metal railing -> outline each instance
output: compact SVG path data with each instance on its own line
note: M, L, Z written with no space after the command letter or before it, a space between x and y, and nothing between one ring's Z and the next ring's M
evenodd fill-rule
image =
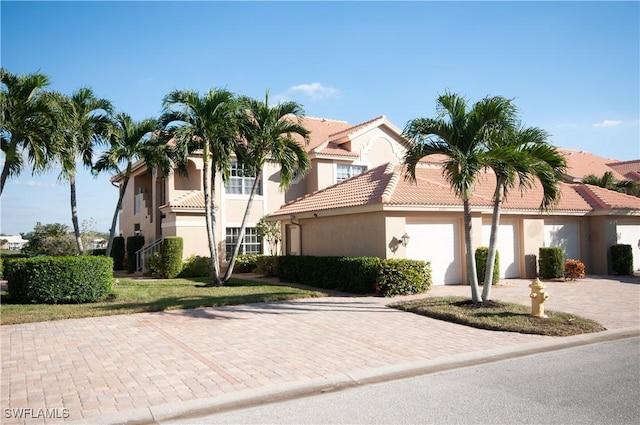
M146 268L146 263L148 259L152 256L154 252L160 252L161 246L163 239L161 238L157 240L147 245L146 245L136 252L136 271L144 271Z

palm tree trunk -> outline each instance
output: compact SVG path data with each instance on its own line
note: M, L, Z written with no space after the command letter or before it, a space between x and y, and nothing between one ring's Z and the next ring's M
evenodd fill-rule
M203 153L204 164L203 165L203 182L205 217L206 228L211 262L214 273L211 285L219 285L219 265L217 257L217 253L213 223L215 219L215 214L214 203L212 200L212 190L210 186L212 178L211 166L209 158L209 151L206 146Z
M220 277L220 268L219 253L215 231L217 227L216 203L215 199L216 193L216 174L215 170L212 170L211 177L211 196L210 211L211 233L210 240L211 246L210 250L212 253L214 276L214 280L213 284L216 286L222 286L223 282Z
M5 160L2 172L0 178L0 196L4 189L5 184L8 178L10 169L10 164L14 159L17 146L12 142L11 142L6 152L5 156ZM18 139L13 139L16 140Z
M113 246L113 242L115 235L116 226L119 212L122 206L122 203L125 192L130 179L130 163L129 165L122 186L119 191L119 196L115 211L112 220L109 236L108 243L105 254L107 257L111 257L111 251Z
M473 251L471 232L472 229L469 199L463 199L464 219L464 226L467 267L467 277L471 288L472 302L476 303L480 303L483 301L479 291L476 269L475 258Z
M499 226L501 207L504 191L504 184L503 179L499 178L498 179L494 201L490 238L487 257L487 261L485 271L484 285L482 295L482 299L486 301L491 300L491 290L493 282L493 276L497 246L497 241Z
M225 283L229 281L242 243L244 238L248 219L257 190L259 186L262 173L262 168L257 170L250 195L247 203L236 244L223 280Z
M70 189L70 197L73 227L79 255L84 255L84 250L79 227L77 211L76 186L75 173L72 172L69 177Z

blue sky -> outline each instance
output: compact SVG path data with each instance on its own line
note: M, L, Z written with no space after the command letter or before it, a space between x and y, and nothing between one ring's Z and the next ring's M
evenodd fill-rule
M556 146L584 150L606 157L622 160L640 159L640 2L16 2L3 0L0 4L1 22L1 65L15 75L40 71L52 77L52 89L68 94L85 85L137 120L159 115L163 96L173 89L193 89L203 92L213 87L224 87L236 93L262 99L267 88L273 98L294 100L302 104L308 116L345 120L354 125L384 114L401 129L411 118L435 116L435 98L447 89L465 96L472 103L490 94L514 98L524 124L545 128ZM8 183L0 200L2 209L0 231L10 235L32 230L36 222L70 224L68 184L57 182L58 169L36 177L28 170ZM79 220L94 219L96 231L108 231L118 192L110 185L108 174L95 179L83 170L78 179Z

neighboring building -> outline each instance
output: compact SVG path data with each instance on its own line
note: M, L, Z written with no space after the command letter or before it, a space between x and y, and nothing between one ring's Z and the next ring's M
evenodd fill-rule
M4 236L0 236L0 240L2 243L0 249L17 250L21 250L29 241L22 239L21 235L15 236L6 235Z
M277 164L268 162L265 167L259 192L254 202L240 253L265 253L265 245L256 235L255 226L260 218L278 209L282 204L332 185L387 162L400 163L408 146L407 142L401 136L401 131L384 117L380 117L355 126L342 121L306 117L303 124L310 132L310 142L306 146L312 165L310 172L306 176L295 179L289 190L283 193L279 190L280 172ZM135 164L123 201L119 222L120 234L126 237L136 234L143 235L147 244L168 236L181 236L184 240L184 258L193 255L209 255L205 226L202 175L203 161L201 155L194 154L190 157L187 176L172 172L165 180L159 174L150 172L142 161ZM250 190L254 180L252 176L246 175L240 164L234 163L229 183L225 187L219 177L216 182L217 225L215 231L221 250L221 262L225 262L226 253L230 253L236 241ZM123 174L112 177L112 182L122 184Z
M286 237L282 240L286 254L317 255L374 256L384 258L412 258L431 262L434 284L457 284L465 281L466 273L462 202L455 195L443 176L439 158L426 158L416 171L417 185L405 180L403 167L392 163L382 165L356 177L284 205L270 216L272 220L281 220ZM607 274L609 267L608 250L615 243L629 243L633 249L635 270L640 268L640 198L627 195L593 186L576 183L586 174L600 174L611 170L618 179L625 178L610 167L611 161L585 152L561 149L568 162L567 182L561 183L562 198L553 211L539 212L542 190L536 186L521 195L517 189L511 191L503 204L499 231L500 275L504 278L535 277L538 249L545 246L562 247L566 258L578 259L584 262L588 273ZM492 197L495 185L495 176L488 172L479 177L471 199L473 243L475 247L488 245L492 213ZM410 237L406 248L401 242L403 234Z
M261 253L269 251L256 235L255 224L265 215L282 222L283 253L293 255L322 255L377 256L383 258L413 258L432 262L434 284L453 284L464 282L465 271L462 205L443 177L438 157L427 158L417 169L417 185L406 181L401 164L408 145L398 128L382 116L355 126L342 121L306 117L303 125L311 132L307 148L312 166L309 174L296 180L286 192L279 191L280 175L277 164L266 163L259 193L251 211L241 253ZM640 198L634 197L579 183L583 176L611 171L618 180L631 179L640 173L640 161L615 161L577 150L559 149L567 157L568 167L560 202L552 212L539 212L541 190L535 188L522 195L515 188L504 201L499 232L500 272L503 278L530 277L535 276L538 248L545 246L561 246L566 257L582 260L590 274L606 274L609 268L608 249L614 243L628 243L634 248L634 269L640 269ZM167 236L181 236L184 240L184 257L208 254L202 186L202 156L195 154L190 157L187 176L171 173L165 180L158 174L149 172L143 162L136 163L123 202L119 223L122 236L142 234L148 244ZM235 163L226 188L218 177L216 184L216 234L223 266L235 243L253 179ZM472 201L474 247L488 245L492 212L493 176L488 173L479 179ZM399 241L405 233L411 238L405 248ZM123 176L118 174L111 181L121 184Z

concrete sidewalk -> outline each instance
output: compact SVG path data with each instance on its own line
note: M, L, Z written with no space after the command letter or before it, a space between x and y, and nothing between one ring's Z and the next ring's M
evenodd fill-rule
M339 296L283 302L81 319L7 326L1 326L2 358L2 423L159 423L171 418L252 404L342 387L413 375L581 344L640 335L640 278L629 278L627 282L605 278L588 278L574 282L549 282L547 309L571 312L597 320L609 330L596 334L562 338L487 331L451 324L388 308L386 304L408 297L392 298ZM530 281L508 280L494 288L494 298L527 304ZM425 296L470 295L468 286L436 286Z

